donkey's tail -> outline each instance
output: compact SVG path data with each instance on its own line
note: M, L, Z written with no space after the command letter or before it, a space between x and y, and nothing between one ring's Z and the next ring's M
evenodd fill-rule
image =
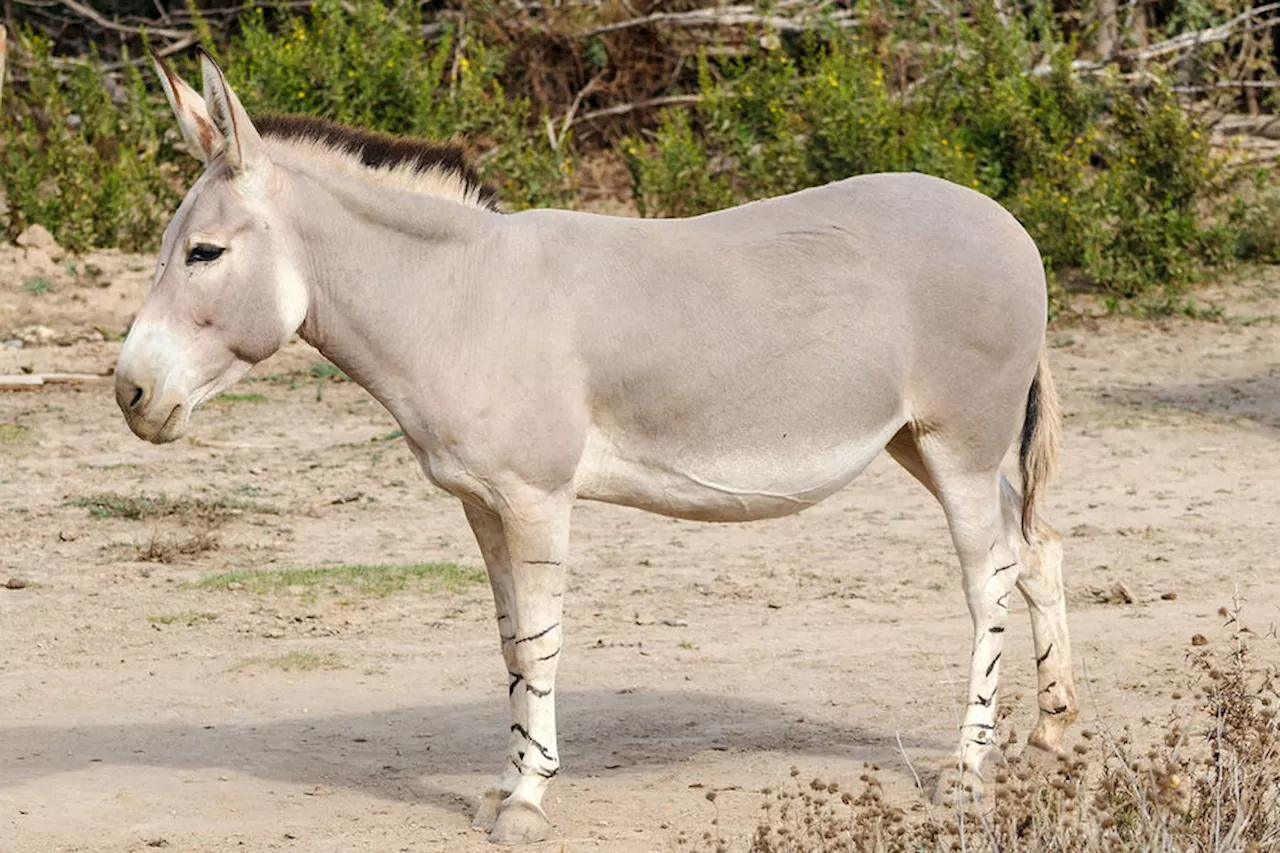
M1055 474L1060 443L1062 414L1059 400L1047 362L1047 352L1042 351L1034 378L1028 392L1019 453L1019 465L1023 491L1021 526L1024 538L1030 543L1034 527L1036 498L1040 489Z

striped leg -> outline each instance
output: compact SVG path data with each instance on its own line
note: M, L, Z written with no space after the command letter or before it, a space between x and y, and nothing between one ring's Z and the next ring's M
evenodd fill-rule
M545 497L519 505L510 502L502 520L510 572L510 608L500 615L500 627L511 680L509 690L512 702L512 754L509 758L511 776L505 776L500 788L512 780L515 785L501 802L489 838L496 843L519 844L545 840L553 833L541 803L551 780L560 770L555 715L555 678L562 647L561 621L568 549L571 498Z
M503 655L507 670L512 721L524 728L528 726L523 695L517 699L516 688L522 680L515 656L512 616L513 581L502 523L498 515L464 501L464 510L484 559L493 594ZM523 743L513 724L509 741L508 754L501 777L482 796L472 827L488 832L494 828L501 802L515 790L520 775L515 764Z
M1065 731L1079 714L1073 678L1071 648L1068 632L1062 574L1062 555L1061 538L1050 526L1037 520L1032 544L1025 548L1017 587L1028 604L1033 631L1038 681L1037 701L1039 712L1037 723L1029 739L1030 744L1053 753L1060 752ZM1004 487L1006 507L1019 505L1020 499L1006 482Z
M982 795L982 765L994 746L998 683L1008 612L1008 601L1018 579L1020 568L1016 542L1001 505L999 471L943 476L935 472L935 479L961 565L965 594L974 628L966 706L959 750L960 786L970 788L973 797ZM938 791L946 794L945 784Z

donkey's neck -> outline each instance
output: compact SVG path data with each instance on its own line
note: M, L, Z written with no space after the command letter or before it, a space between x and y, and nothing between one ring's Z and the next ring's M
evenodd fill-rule
M433 354L447 352L458 325L455 318L468 311L470 277L484 244L501 223L501 216L446 199L410 193L346 178L295 172L287 194L300 239L309 298L309 311L299 334L384 404L401 423L422 415L405 408L429 402Z

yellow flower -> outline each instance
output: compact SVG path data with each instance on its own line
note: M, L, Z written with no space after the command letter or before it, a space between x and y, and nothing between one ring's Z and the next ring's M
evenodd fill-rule
M1064 195L1065 196L1060 196L1059 200L1061 204L1065 204L1064 205L1068 203L1068 198Z
M1192 139L1194 140L1198 140L1200 136L1199 132L1193 130L1191 134Z
M838 88L839 83L834 75L830 74L827 77L827 82L831 87Z
M297 99L301 99L305 98L305 92L300 90L297 94Z

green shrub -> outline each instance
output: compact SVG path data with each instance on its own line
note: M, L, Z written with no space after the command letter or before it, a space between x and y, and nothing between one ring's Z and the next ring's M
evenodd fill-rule
M651 144L630 137L621 144L637 201L645 215L686 215L864 173L911 169L977 188L1004 204L1027 227L1051 268L1074 269L1109 295L1140 299L1143 308L1171 311L1202 269L1250 250L1238 225L1250 216L1231 202L1229 176L1211 161L1207 136L1160 80L1139 97L1114 80L1084 78L1072 71L1073 48L1061 41L1051 17L1045 10L1001 23L992 1L983 0L971 22L959 24L957 41L923 60L922 81L906 92L886 84L908 31L892 36L889 50L872 31L799 40L785 50L759 49L713 66L703 58L699 101L691 119L667 111ZM1031 69L1038 56L1049 56L1047 66Z
M162 130L172 121L148 95L141 73L132 68L125 75L119 105L113 103L94 57L72 62L63 72L54 65L48 41L26 32L18 37L28 76L25 88L5 93L5 109L0 115L0 179L10 206L8 229L10 238L34 222L46 225L63 246L77 251L101 244L136 251L156 244L165 215L178 204L181 166Z

